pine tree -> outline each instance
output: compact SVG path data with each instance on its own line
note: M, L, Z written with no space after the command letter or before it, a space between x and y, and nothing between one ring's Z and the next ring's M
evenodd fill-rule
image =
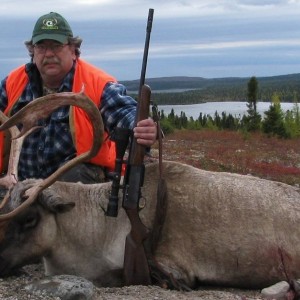
M257 80L255 76L251 77L248 83L248 89L247 100L248 98L247 105L248 109L247 111L248 115L244 120L246 127L247 131L255 131L260 129L261 120L261 116L257 111L258 90L258 84Z
M272 97L272 102L270 106L268 111L265 112L265 117L262 123L263 132L269 135L270 136L275 135L286 138L288 137L288 135L285 129L284 120L284 116L280 103L280 99L279 95L275 92Z

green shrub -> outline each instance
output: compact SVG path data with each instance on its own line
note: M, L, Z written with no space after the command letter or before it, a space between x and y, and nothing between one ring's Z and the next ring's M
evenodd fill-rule
M170 119L165 118L160 121L161 128L164 134L166 135L174 132L174 128L170 121L168 120Z

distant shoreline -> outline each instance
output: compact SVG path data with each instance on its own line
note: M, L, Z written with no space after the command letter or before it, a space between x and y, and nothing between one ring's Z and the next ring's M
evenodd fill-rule
M217 111L220 116L224 111L227 115L230 114L236 117L241 117L247 113L247 109L246 102L234 102L230 101L226 102L208 102L199 104L181 105L158 105L159 111L163 111L166 116L170 113L173 108L175 115L180 116L181 112L184 112L187 117L192 117L196 120L199 116L201 112L203 116L204 114L209 115L213 117L216 111ZM270 102L258 102L257 107L257 111L264 117L264 112L268 110L270 106ZM281 107L283 111L291 110L295 104L290 102L288 103L281 103Z

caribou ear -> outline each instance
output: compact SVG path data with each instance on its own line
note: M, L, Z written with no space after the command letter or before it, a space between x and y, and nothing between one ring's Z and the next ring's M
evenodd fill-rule
M50 187L50 188L45 189L40 196L39 199L40 204L46 209L53 213L64 213L69 211L75 207L75 202L70 201L68 202L63 200L63 199L55 190Z

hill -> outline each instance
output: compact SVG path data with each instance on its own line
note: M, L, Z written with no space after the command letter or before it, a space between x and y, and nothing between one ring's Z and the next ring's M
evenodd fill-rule
M202 89L207 87L216 86L223 84L229 85L236 84L242 84L248 81L250 79L242 78L218 78L208 79L201 77L173 76L175 77L168 77L150 78L146 79L146 84L151 86L152 90L159 91L173 90L196 89ZM127 87L129 91L137 91L139 84L139 80L134 80L130 81L122 81Z
M150 78L146 79L146 83L151 87L153 95L156 99L157 103L162 104L177 104L198 103L212 101L247 101L247 85L250 78L240 77L216 78L211 79L199 77L175 76L171 77ZM259 93L258 97L260 101L270 101L272 95L276 92L280 95L282 102L292 102L296 99L299 103L300 87L300 73L295 74L266 77L256 77L258 82L259 89ZM121 81L127 88L130 94L136 94L139 86L139 80L133 80L131 81Z

